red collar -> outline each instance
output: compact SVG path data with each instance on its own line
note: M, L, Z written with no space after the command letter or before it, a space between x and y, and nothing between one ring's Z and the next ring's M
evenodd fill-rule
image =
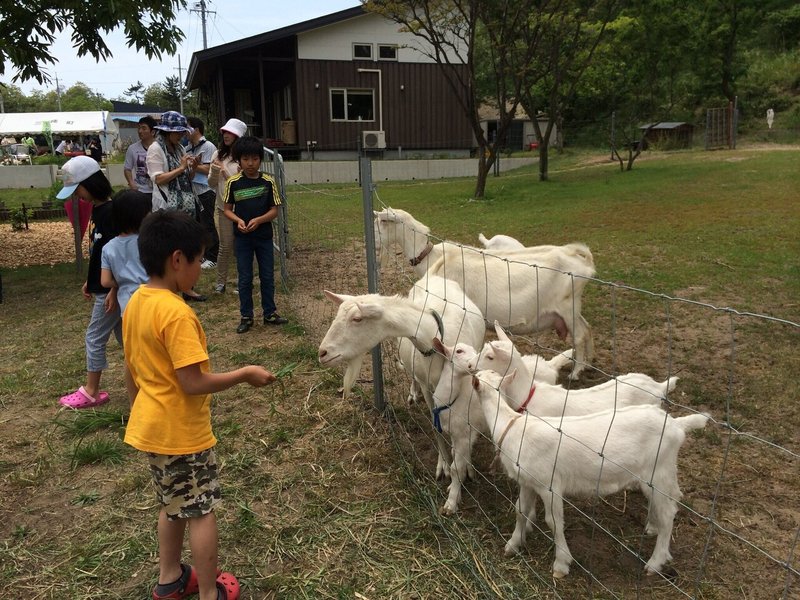
M517 410L518 413L524 413L528 404L529 404L534 394L536 388L534 384L531 388L527 398L525 401Z
M433 248L433 244L429 241L426 246L422 251L418 257L414 258L409 261L412 267L418 265L426 258Z

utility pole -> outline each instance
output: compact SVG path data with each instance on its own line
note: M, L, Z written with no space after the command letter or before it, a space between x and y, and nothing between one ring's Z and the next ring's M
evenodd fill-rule
M178 55L178 61L179 65L178 68L179 74L178 89L179 99L180 113L184 115L183 102L183 80L182 75L181 58L179 53Z
M56 90L58 107L58 111L60 112L62 111L61 100L61 94L60 87L57 74L56 75Z
M207 22L206 14L215 14L215 11L208 11L206 7L206 0L201 0L194 4L194 8L190 9L190 12L195 12L200 14L201 20L203 40L203 49L207 49L207 37L206 20Z

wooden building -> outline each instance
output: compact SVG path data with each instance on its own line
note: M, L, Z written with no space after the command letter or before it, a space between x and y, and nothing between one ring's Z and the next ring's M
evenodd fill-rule
M268 147L276 147L288 158L350 158L361 148L391 155L412 153L463 156L475 146L469 122L439 65L426 53L425 42L386 18L356 7L194 53L187 74L188 88L199 90L220 125L233 116L247 122L251 134L263 139Z
M694 126L690 123L682 122L659 122L654 124L646 124L639 127L642 132L646 132L645 137L645 149L650 145L657 145L660 149L669 150L667 149L690 148L692 144Z

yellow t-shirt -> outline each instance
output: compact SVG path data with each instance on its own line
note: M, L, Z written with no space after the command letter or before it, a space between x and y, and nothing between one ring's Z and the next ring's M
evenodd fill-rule
M132 296L127 306L123 327L123 339L127 363L139 391L130 414L124 441L140 450L157 454L180 455L196 453L214 446L217 441L212 432L210 410L211 395L186 395L177 380L176 369L199 363L202 373L210 370L205 334L195 313L180 297L168 290L152 288L144 284Z

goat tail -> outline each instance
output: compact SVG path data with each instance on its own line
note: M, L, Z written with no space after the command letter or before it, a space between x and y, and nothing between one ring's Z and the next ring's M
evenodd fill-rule
M673 376L667 379L664 383L665 387L667 392L672 392L675 390L679 377Z
M484 247L488 247L489 243L489 240L485 237L483 233L482 232L478 234L478 237L479 241Z
M677 425L685 432L698 429L703 429L710 418L710 415L703 413L700 413L682 417L678 417L674 419Z
M546 362L547 364L555 370L557 371L570 364L573 358L574 354L574 349L570 349L555 356Z
M582 243L576 242L565 245L565 248L568 248L572 254L580 258L586 262L589 266L594 267L594 263L593 256L588 246Z

